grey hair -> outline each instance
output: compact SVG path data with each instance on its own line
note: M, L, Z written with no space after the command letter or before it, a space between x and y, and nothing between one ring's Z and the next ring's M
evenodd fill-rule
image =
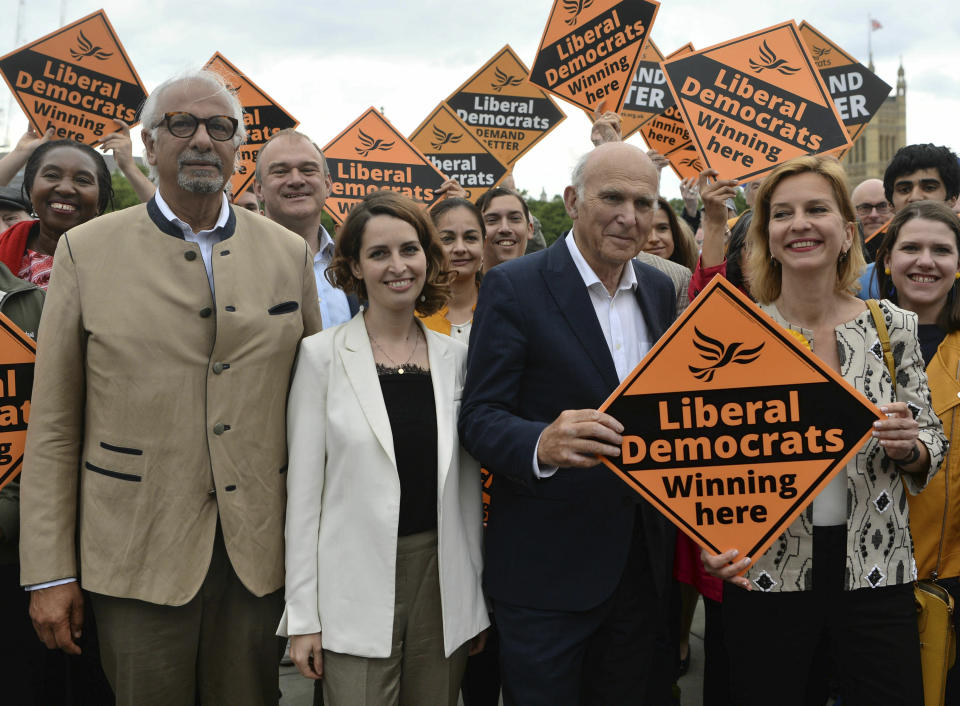
M320 155L320 160L324 177L330 174L327 162L323 151L308 135L293 128L286 128L273 133L257 152L257 156L254 175L255 183L259 184L262 183L262 172L259 158L266 146L276 139L283 137L298 137L312 145Z
M585 181L584 177L587 163L593 151L584 154L579 158L575 164L571 173L571 185L575 190L578 201L582 201L584 197ZM653 206L653 210L656 211L658 207L657 199L654 197Z
M584 175L587 162L592 152L587 152L580 157L575 164L571 173L571 186L573 186L576 192L578 200L582 200L584 196Z
M247 137L243 117L243 107L233 91L220 74L208 69L200 69L183 72L163 82L150 94L142 105L140 119L144 129L149 134L152 140L156 141L160 122L163 116L160 109L162 95L171 87L184 82L192 82L202 84L210 90L209 97L223 97L229 105L230 115L238 121L238 128L233 138L234 146L239 147Z

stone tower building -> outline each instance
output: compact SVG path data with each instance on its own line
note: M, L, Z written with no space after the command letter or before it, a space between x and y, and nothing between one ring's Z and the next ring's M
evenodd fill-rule
M842 160L848 176L848 184L851 189L867 178L882 178L885 168L897 150L907 144L906 127L906 84L904 70L901 59L895 91L887 97L872 119ZM872 72L874 68L871 60L869 67Z

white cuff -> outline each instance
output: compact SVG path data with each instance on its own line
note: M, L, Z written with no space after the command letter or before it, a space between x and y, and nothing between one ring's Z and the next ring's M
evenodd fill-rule
M545 479L554 475L558 469L558 466L544 466L538 463L538 451L540 440L542 437L542 432L535 447L532 462L534 476L539 479Z
M65 584L78 581L76 578L71 577L43 583L25 586L24 589L29 592Z

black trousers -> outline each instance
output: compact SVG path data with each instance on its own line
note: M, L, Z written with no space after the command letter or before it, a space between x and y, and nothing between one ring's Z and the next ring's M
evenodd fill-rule
M731 686L734 704L775 703L779 706L803 706L810 703L823 704L824 664L828 663L837 683L844 706L923 706L919 643L912 584L843 591L846 554L846 527L814 528L813 590L772 593L746 591L726 583L722 605L723 630L731 667Z
M547 610L493 601L500 641L500 663L505 706L667 706L674 703L672 688L679 648L671 633L667 596L658 597L638 516L625 571L614 594L595 608L578 612Z
M36 635L28 613L30 594L19 585L19 564L0 565L0 703L21 706L112 706L114 698L100 664L96 629L88 595L84 596L84 620L82 636L78 642L82 652L80 656L67 655L58 649L48 650Z

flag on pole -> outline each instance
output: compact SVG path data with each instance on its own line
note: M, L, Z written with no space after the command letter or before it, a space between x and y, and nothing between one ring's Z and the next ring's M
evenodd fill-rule
M882 24L878 21L874 19L870 19L871 28L872 32L877 30L882 29Z

